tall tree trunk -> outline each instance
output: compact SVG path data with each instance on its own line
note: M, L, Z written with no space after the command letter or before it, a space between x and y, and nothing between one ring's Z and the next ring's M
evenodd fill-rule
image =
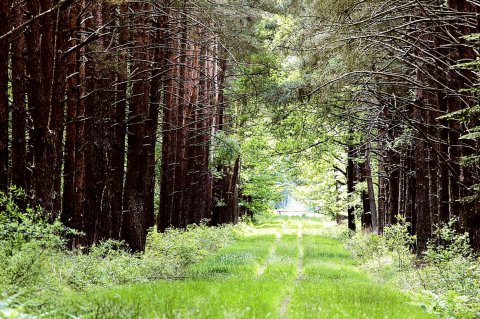
M417 222L416 217L417 217L416 210L416 175L415 160L412 149L407 150L406 163L406 170L407 170L405 197L406 202L405 205L405 213L406 221L410 223L410 234L415 236L416 232L416 226Z
M361 197L362 204L361 223L362 229L369 233L373 231L372 224L372 217L370 211L370 202L368 190L362 188ZM360 183L366 183L366 162L364 158L364 149L363 147L358 151L362 154L361 161L358 165L358 178Z
M176 116L175 93L174 89L176 74L176 67L174 63L174 46L175 42L173 34L173 26L169 22L166 27L165 38L166 47L165 58L166 75L163 80L164 94L163 120L162 135L162 149L160 191L160 201L158 218L157 223L159 231L163 231L172 225L174 212L172 210L174 199L176 195L174 181L177 169L175 154L175 131L176 127L175 122Z
M77 144L78 122L78 114L81 95L79 90L80 80L80 53L76 51L66 57L67 67L67 78L66 95L67 99L66 102L67 110L65 128L66 126L64 154L64 178L61 221L68 227L72 227L72 219L76 211L75 204L76 204L75 197L76 190L75 177L77 162L77 158L76 154L78 150ZM78 15L81 8L79 4L75 3L72 7L69 22L69 28L72 30L79 28L80 24L78 19ZM69 46L74 47L79 43L75 36L69 41Z
M427 143L424 136L419 133L415 144L415 162L416 182L415 186L416 192L415 199L416 225L417 247L417 252L420 253L426 250L428 242L431 236L431 221L429 195L428 166L428 152ZM420 106L416 109L416 121L421 125L420 129L424 129L424 124L421 124L427 122L425 106L422 102L427 98L425 95L426 93L419 90L417 93L417 97L420 102Z
M387 196L388 204L388 208L386 220L388 225L396 224L398 220L397 221L397 216L401 214L400 204L401 184L401 175L400 173L402 169L401 159L398 151L391 148L387 151L387 155L390 163L387 169L388 181L387 179L388 187L389 192ZM389 130L389 140L394 141L397 135L394 130Z
M148 196L150 192L149 188L154 186L144 180L150 181L150 175L153 170L149 165L149 155L153 146L151 142L151 130L149 126L154 124L149 122L150 110L150 85L148 80L149 76L149 56L148 47L149 35L145 29L147 21L144 14L150 6L142 3L133 3L132 8L136 14L134 22L138 27L134 31L134 43L132 67L135 73L131 75L133 80L132 89L132 96L130 100L127 125L128 137L127 167L124 192L124 210L122 230L122 239L126 241L133 251L143 251L145 247L148 223L152 218L153 211L147 211L152 205L146 202L153 199Z
M166 85L163 137L162 168L161 195L159 221L159 230L163 231L166 227L186 227L188 223L195 222L193 209L192 205L193 187L198 187L194 178L197 174L192 171L194 154L191 152L196 148L190 144L195 140L192 136L195 132L195 117L194 106L191 100L196 100L194 87L192 66L194 62L194 58L190 52L192 48L189 44L189 32L194 31L189 25L184 13L180 20L180 28L177 39L173 38L174 30L170 30L169 39L169 47L179 51L178 60L170 67L169 78ZM183 2L182 12L186 10L186 2Z
M101 88L101 84L97 82L98 71L96 48L101 48L101 44L96 44L87 45L85 49L84 76L82 85L84 90L82 97L82 112L79 119L82 124L78 136L79 150L81 162L77 166L78 169L76 187L78 187L78 195L82 196L76 204L77 204L75 217L80 221L81 229L75 224L77 230L81 230L86 236L78 239L77 245L88 247L94 243L98 211L96 204L98 196L95 187L97 181L95 173L97 166L95 155L96 144L95 119L98 101L97 96L98 92ZM95 31L101 21L98 10L101 10L101 0L94 0L86 9L90 18L86 19L85 28L91 32Z
M112 110L111 144L112 144L110 170L110 191L112 192L111 201L111 209L114 220L110 222L114 231L113 238L120 238L123 216L123 193L124 183L125 161L126 124L125 120L127 104L127 62L125 49L117 51L115 59L117 61L115 79L116 77L115 89L116 93L115 100ZM122 3L116 8L120 11L116 24L119 29L118 41L119 47L125 48L129 37L129 25L126 20L128 19L128 3Z
M25 51L25 35L22 33L17 35L12 43L11 53L12 75L12 96L13 100L12 109L12 144L13 146L11 152L12 159L11 178L11 184L27 189L26 170L27 161L26 156L26 74ZM11 18L13 27L17 27L24 23L24 16L25 4L19 0L13 2L13 8Z
M437 155L439 151L439 143L435 142L430 142L430 144L427 149L428 178L428 183L430 223L433 225L437 225L440 219L439 214L438 189L439 181L439 171L440 167L439 163L439 159ZM431 141L434 140L437 135L437 131L436 126L437 126L436 119L438 116L437 112L430 110L427 113L427 130L428 136ZM438 105L438 101L435 95L434 105Z
M202 133L204 105L202 99L204 95L199 95L199 91L205 92L204 82L202 73L204 70L202 63L203 59L203 50L199 49L198 44L194 44L193 52L192 75L193 86L191 91L190 104L192 108L192 124L190 125L189 156L188 182L191 187L189 205L186 209L189 215L189 223L195 223L200 221L204 217L204 202L205 198L203 192L204 185L207 181L206 179L202 181L201 177L202 173Z
M355 150L353 146L349 144L348 148L347 171L347 191L351 197L355 190L355 168L354 164ZM354 231L356 230L355 219L355 211L353 205L349 205L347 214L348 224L348 229Z
M112 238L119 233L119 229L114 229L112 223L118 226L117 217L113 213L111 207L112 188L111 190L111 167L112 160L111 156L113 146L111 133L114 126L113 117L113 104L115 96L112 84L115 78L115 67L109 64L109 61L115 59L115 55L107 49L107 38L102 38L97 39L96 46L92 47L91 58L94 62L92 76L90 80L94 82L92 86L93 91L89 93L92 97L94 107L91 112L90 127L92 131L89 135L91 139L89 142L91 146L90 150L94 165L88 168L88 178L86 183L93 211L91 223L93 227L88 230L89 246L99 242L105 239ZM110 19L114 9L111 3L99 1L92 6L93 14L94 30L101 28ZM113 26L109 25L105 30L109 30Z
M187 66L188 54L188 32L189 30L188 21L185 15L187 0L183 1L183 13L181 21L179 43L177 48L180 48L179 65L178 64L179 72L178 103L177 123L176 136L177 140L176 148L178 168L178 173L175 178L176 190L177 194L175 197L173 212L176 216L173 217L174 227L185 228L188 224L189 215L187 203L190 199L190 186L187 181L188 177L189 147L189 140L190 126L192 122L190 117L192 113L190 102L189 81L190 83L189 74L190 70Z
M0 191L6 191L8 184L8 120L9 112L8 89L9 78L8 74L9 62L9 38L7 37L0 40L0 117ZM6 34L9 30L9 16L10 10L8 1L4 0L0 2L0 27L0 35Z
M114 37L95 39L95 43L87 45L78 51L74 51L67 58L69 62L69 75L67 85L67 118L64 169L65 175L62 220L67 226L81 231L86 235L72 239L72 247L90 246L106 239L119 239L121 234L125 144L125 119L127 71L124 51L128 41L128 32L124 17L127 12L128 4L115 5L97 0L88 7L72 6L69 24L71 29L82 29L89 30L90 34L85 33L80 40L73 39L70 46L78 45L90 38L92 34L102 28ZM83 12L93 18L83 19L79 12ZM85 22L80 26L80 20ZM114 44L115 49L109 49Z
M155 223L154 216L154 209L155 177L155 166L158 123L159 113L162 101L163 80L167 71L167 63L166 59L168 50L160 45L166 45L165 39L168 35L167 29L169 24L167 12L157 14L159 15L154 18L153 25L155 27L154 38L156 45L153 51L152 62L152 73L150 87L150 106L147 131L148 141L148 161L147 165L148 171L146 176L147 180L146 188L148 193L146 202L147 206L147 228L153 227ZM168 1L164 0L159 7L166 7Z
M378 217L378 225L379 233L383 233L386 221L386 217L388 210L388 203L387 199L388 193L388 182L386 172L386 165L387 160L385 147L384 142L380 142L378 146L378 154L379 152L378 161L378 209L377 213ZM382 133L386 136L386 131Z
M440 156L437 157L438 161L438 190L437 188L438 196L438 223L444 224L448 222L450 213L449 208L450 197L449 188L449 170L447 161L449 157L449 143L448 120L440 120L438 132L439 148L438 148ZM439 95L439 108L440 112L445 113L447 112L446 97L443 95Z
M62 215L62 221L69 227L84 232L91 228L86 221L90 220L93 207L90 208L87 196L86 175L91 144L88 139L89 125L91 119L87 109L89 104L93 103L89 94L88 79L92 73L92 62L88 60L87 55L89 51L87 48L82 48L78 53L77 70L69 70L77 73L77 79L70 79L68 84L67 97L68 104L67 113L67 120L72 120L73 122L67 124L67 128L65 162L64 171L66 177L64 187L64 203ZM76 236L71 241L72 248L84 246L88 246L87 238ZM79 16L78 24L80 28L87 28L86 21ZM85 7L85 2L77 7L77 14L82 11L89 12ZM86 41L87 34L83 34L80 38L81 41ZM76 84L76 90L72 87ZM78 22L70 21L71 24ZM80 61L86 61L81 64Z
M379 223L377 211L376 201L372 174L371 165L370 158L371 160L371 147L370 142L367 142L365 156L365 178L367 183L369 203L370 212L372 224L372 231L377 234L378 234L380 230L379 227Z

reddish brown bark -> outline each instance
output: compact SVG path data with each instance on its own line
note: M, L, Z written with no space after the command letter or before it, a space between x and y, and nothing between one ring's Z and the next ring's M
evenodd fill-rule
M191 82L191 88L190 107L192 110L191 123L189 127L188 161L188 166L187 185L189 185L189 189L188 193L189 197L184 209L188 214L188 219L187 223L195 223L199 214L202 215L202 200L198 196L201 192L204 183L199 183L198 178L201 173L201 162L202 162L200 149L201 147L201 125L202 127L201 112L202 104L199 97L199 90L205 90L200 80L199 83L200 71L200 55L198 45L192 45Z
M65 137L64 158L64 180L61 221L66 225L70 227L73 216L76 212L75 207L75 194L76 192L75 177L77 162L76 152L77 150L78 115L80 100L80 91L78 87L80 83L80 62L80 55L77 50L66 57L67 69L66 103L67 111L65 127L66 131ZM78 16L80 8L80 4L75 4L70 8L71 14L68 23L71 30L76 30L79 26ZM68 46L72 47L79 44L75 37L69 41Z
M212 198L213 184L212 177L209 166L209 149L212 133L213 107L217 103L217 96L212 89L212 83L215 72L212 56L213 52L205 47L201 50L201 68L199 85L200 93L196 106L194 124L195 122L192 138L193 143L192 162L192 168L194 184L192 195L192 206L197 208L192 210L191 214L193 222L198 223L203 219L211 217L212 209Z
M110 127L111 133L111 150L109 168L109 182L108 186L110 191L110 207L113 218L110 222L112 231L110 235L114 238L120 238L123 216L123 193L124 183L125 161L126 124L125 119L127 104L127 66L126 55L124 51L120 50L115 55L116 66L115 73L115 93L114 102L111 108L112 126ZM128 11L128 5L125 2L118 7L120 14L117 18L116 24L119 29L119 36L117 42L120 47L124 47L128 41L129 33L129 27L126 21L126 14Z
M216 204L213 209L212 225L218 225L232 223L237 223L239 219L238 197L239 193L238 188L238 181L240 170L240 158L237 158L233 166L223 166L221 171L223 176L214 182L214 193Z
M170 65L166 87L163 135L162 173L160 211L158 223L160 232L168 227L185 227L192 221L192 189L194 185L193 174L190 174L191 154L192 149L190 137L195 124L193 120L195 107L192 103L192 94L195 94L194 85L192 81L192 66L194 62L189 44L188 32L190 28L185 15L182 14L179 33L170 28L169 33L169 44L179 51L179 55L172 59L172 52L168 53ZM178 38L172 37L177 32Z
M389 164L386 168L386 173L388 181L388 192L387 196L388 206L386 220L386 225L391 225L397 223L398 220L397 217L401 212L400 208L401 180L400 181L402 167L401 158L399 154L399 150L395 149L392 146L386 151ZM388 134L389 139L392 145L397 137L398 133L395 128L390 128ZM396 124L394 119L392 122Z
M447 161L449 157L449 144L448 121L444 120L439 120L440 127L438 130L438 138L439 142L438 149L439 150L438 163L439 168L438 173L438 222L444 224L448 222L450 213L449 206L450 201L449 184L449 170ZM440 112L445 113L447 112L446 97L443 95L439 95L439 108Z
M122 194L123 176L125 99L121 92L121 88L117 83L121 74L125 73L124 66L117 51L108 50L104 37L89 45L77 53L72 54L71 61L80 58L85 62L71 69L72 74L69 78L67 94L68 102L68 117L65 154L64 208L62 219L68 226L83 232L86 236L75 238L72 243L74 247L80 245L89 246L106 239L119 239L122 219ZM88 19L84 27L92 32L102 28L113 32L113 28L120 27L119 16L114 21L110 20L118 8L112 4L97 2L90 7L85 8L92 19ZM71 22L71 26L78 23L76 17ZM114 40L118 46L121 36ZM110 61L118 61L115 65ZM105 21L112 22L107 25Z
M178 165L178 171L175 183L176 187L175 192L176 193L174 202L173 211L174 216L172 218L173 226L183 228L187 226L189 213L184 205L188 205L190 186L187 182L188 174L188 153L190 126L192 121L190 119L192 108L190 101L189 83L190 79L188 75L190 70L187 66L188 49L188 33L189 29L186 17L184 14L181 23L180 34L178 46L180 50L180 55L178 60L179 78L177 111L176 128L176 160L176 165ZM185 11L186 1L184 1L184 9Z
M378 218L378 225L379 233L383 233L387 217L388 207L387 208L388 202L387 198L389 190L388 189L388 182L386 174L387 156L386 158L385 142L381 141L378 146L379 147L378 154L379 152L378 159L378 212L377 210ZM386 137L386 132L380 129L381 134Z
M175 131L176 127L175 122L176 117L175 92L175 81L177 68L175 67L174 60L175 58L173 48L175 41L173 34L173 25L169 23L165 34L167 46L165 54L165 59L167 71L163 80L164 92L164 99L162 137L161 183L160 188L160 203L157 223L159 231L163 231L172 225L174 212L172 211L173 203L175 196L175 188L174 179L177 169L174 145L175 141Z
M133 251L143 251L145 247L148 224L153 218L153 211L148 210L151 205L147 203L150 191L146 188L153 187L149 182L153 169L149 164L149 155L154 144L150 142L152 137L149 120L150 112L150 84L148 80L150 76L149 59L149 53L146 47L149 42L149 33L142 28L146 23L145 11L149 9L149 5L141 3L133 3L132 9L136 14L134 20L137 27L133 32L132 66L135 71L132 75L132 96L129 102L127 129L128 139L127 166L123 200L123 221L121 238L126 241Z
M0 117L0 191L7 190L8 180L8 117L9 111L8 90L9 76L8 78L9 54L9 46L8 37L0 40ZM0 27L0 35L7 33L9 30L9 22L10 10L8 1L5 0L0 2Z
M66 175L66 187L73 182L74 193L65 188L64 208L71 208L71 212L65 209L63 215L70 220L70 226L85 233L85 237L75 238L73 245L91 245L107 239L120 239L122 224L122 208L125 148L125 118L127 83L127 64L125 52L129 37L127 17L128 4L115 5L99 1L88 7L87 14L95 17L87 20L85 28L93 32L101 28L109 34L116 34L113 38L100 38L83 48L79 53L83 62L78 69L79 92L80 98L72 107L72 116L77 117L67 130L66 155L71 157L74 162L70 165L70 160L67 156L65 163L65 170L70 169L70 173ZM74 205L67 199L74 196ZM92 34L85 34L83 41Z
M361 196L362 204L362 211L360 216L362 229L368 232L372 232L373 228L372 223L372 216L370 212L370 201L369 194L368 190L362 190ZM358 165L358 180L362 183L366 182L366 162L364 156L363 157L364 151L363 147L359 149L362 154L360 158L357 158L362 161Z
M169 21L167 12L163 12L152 21L155 28L154 39L155 47L152 55L152 73L150 87L150 107L148 121L147 134L149 138L147 144L149 145L148 152L148 161L147 165L148 171L146 176L147 198L146 204L148 205L147 209L148 213L147 228L153 227L155 223L154 216L155 205L154 201L156 185L155 184L156 180L155 175L157 134L159 113L162 101L163 80L167 71L167 49L164 47L166 43L165 40L168 34L167 30ZM168 4L167 0L161 1L161 6L165 8Z

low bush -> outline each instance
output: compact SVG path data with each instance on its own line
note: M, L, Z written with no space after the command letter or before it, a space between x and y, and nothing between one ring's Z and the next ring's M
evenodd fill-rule
M480 318L480 260L471 249L468 239L468 234L457 232L454 227L456 220L438 228L434 234L434 239L430 241L427 251L418 259L411 251L416 238L408 233L409 224L399 218L399 223L385 228L383 236L372 234L357 233L349 237L346 242L346 246L359 263L370 270L375 270L376 277L381 280L387 280L410 292L421 306L441 318L448 318L469 319Z
M29 208L21 208L24 194L20 190L12 189L6 194L0 193L0 289L4 294L0 299L0 318L29 318L26 312L50 311L60 295L125 284L141 283L164 278L175 278L188 276L190 267L221 248L232 243L236 237L236 227L227 225L213 228L204 225L190 226L185 230L168 230L164 233L159 233L152 229L148 235L145 253L131 253L123 242L109 240L92 247L88 254L79 250L67 251L64 238L74 232L66 228L58 221L52 222L45 218L41 211Z
M373 234L374 233L367 234L360 232L355 233L348 238L346 242L346 247L352 254L355 259L371 270L378 271L385 270L387 267L394 271L403 270L408 268L412 265L413 259L411 248L415 240L415 236L411 236L408 231L410 224L400 217L397 224L385 227L383 235Z
M454 226L457 221L453 221L448 224L438 228L435 233L435 239L429 245L425 255L425 264L419 272L419 278L424 290L416 295L422 301L423 305L442 318L462 318L469 319L480 318L480 260L473 251L469 243L469 237L467 233L461 233L457 232Z

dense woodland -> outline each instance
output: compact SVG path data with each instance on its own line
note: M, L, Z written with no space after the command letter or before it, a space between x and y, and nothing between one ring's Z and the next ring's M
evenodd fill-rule
M322 211L333 202L339 205L327 213L348 213L348 227L381 234L385 226L395 224L401 215L411 224L410 232L416 235L416 251L424 252L436 226L454 220L458 229L468 231L473 246L480 249L479 174L478 78L479 4L476 0L374 1L220 1L8 0L0 3L0 190L6 191L12 184L27 191L27 205L44 209L44 215L84 234L70 236L70 247L87 247L107 239L123 239L135 252L144 250L148 230L155 225L159 231L208 221L212 225L238 222L240 215L251 214L278 198L278 183L286 180L312 187L304 193Z
M476 319L480 317L480 102L480 2L476 0L156 0L1 0L0 5L0 318L400 318L441 318ZM297 217L277 216L289 207L300 211Z
M193 3L166 1L153 3L138 1L128 2L116 1L3 1L2 6L2 98L1 187L5 190L10 183L28 190L29 205L42 207L52 220L59 217L64 224L86 235L72 240L73 247L88 246L106 239L123 239L136 251L144 249L147 230L156 223L160 231L170 227L184 227L207 218L214 224L238 221L237 198L238 161L218 167L226 173L221 179L213 181L210 170L209 144L217 131L228 129L229 123L225 114L224 89L228 56L215 29L214 21ZM219 197L229 204L228 209L213 209L213 196ZM155 215L154 200L156 190L160 193L160 211Z

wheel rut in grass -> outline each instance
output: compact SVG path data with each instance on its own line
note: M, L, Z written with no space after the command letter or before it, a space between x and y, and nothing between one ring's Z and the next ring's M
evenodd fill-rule
M299 254L297 266L297 275L294 281L294 285L289 290L286 296L281 303L280 314L279 319L288 319L288 307L290 303L292 295L294 289L300 282L302 278L303 270L303 262L304 256L303 243L302 238L303 240L303 226L302 222L298 222L298 230L297 234L298 238L297 242Z
M280 232L276 232L276 240L269 253L268 256L265 261L259 268L259 269L257 273L257 278L262 276L267 268L270 262L276 251L277 246L282 237L282 233Z

